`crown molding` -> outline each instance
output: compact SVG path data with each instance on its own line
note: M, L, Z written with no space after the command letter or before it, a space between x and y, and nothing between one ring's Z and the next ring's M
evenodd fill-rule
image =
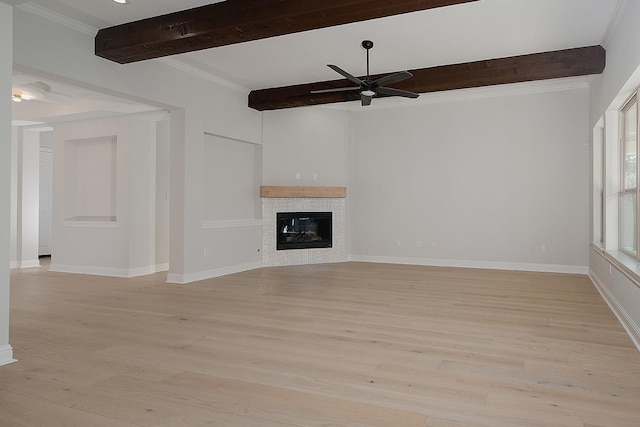
M17 8L36 15L74 30L90 36L95 37L98 31L98 29L50 10L41 6L31 3L25 3L15 7Z
M26 3L15 7L33 14L95 38L98 32L98 29L85 24L38 5L31 3ZM171 58L163 58L159 60L166 64L185 72L207 80L247 95L250 91L249 89L197 68L186 64L178 60Z
M396 97L392 97L375 99L370 106L362 107L359 101L331 104L314 107L355 112L364 112L372 110L395 108L410 108L419 105L425 105L455 102L523 95L571 90L588 89L587 77L575 77L499 85L419 94L420 98L409 100Z
M241 93L248 95L250 91L249 89L205 71L194 66L188 65L181 61L173 58L164 57L164 58L155 59L175 68L193 75L215 83Z
M628 1L626 0L618 0L615 7L610 19L607 27L603 36L601 44L605 49L608 48L609 43L613 30L617 27L619 22L624 14L624 10L627 5Z

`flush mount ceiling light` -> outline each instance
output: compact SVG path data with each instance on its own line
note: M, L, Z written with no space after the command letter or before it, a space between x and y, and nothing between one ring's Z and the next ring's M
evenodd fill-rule
M116 3L121 4L127 4L128 2L128 0L112 0Z
M17 102L35 100L40 101L45 100L46 92L51 89L49 86L42 82L38 82L27 85L23 85L17 86L12 87L12 101Z
M23 92L23 91L18 90L14 90L12 93L12 100L15 102L20 102L23 100L27 101L35 99L35 98L32 94Z

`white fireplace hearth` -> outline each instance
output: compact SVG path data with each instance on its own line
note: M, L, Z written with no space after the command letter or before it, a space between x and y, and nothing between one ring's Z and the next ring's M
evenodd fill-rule
M346 189L342 187L262 187L263 238L262 242L263 266L279 266L324 263L346 262L345 203ZM315 248L280 250L276 250L277 228L276 216L278 212L332 212L332 248Z

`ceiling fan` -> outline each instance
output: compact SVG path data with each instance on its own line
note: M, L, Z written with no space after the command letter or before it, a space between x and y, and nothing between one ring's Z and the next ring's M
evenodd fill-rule
M361 102L362 106L369 106L373 97L378 93L393 96L400 96L410 98L418 98L419 94L407 91L391 88L386 86L409 78L414 75L406 71L397 72L380 78L375 80L370 80L369 63L369 51L373 46L373 42L369 40L364 40L361 44L366 51L367 55L367 76L362 80L343 70L338 66L329 64L328 67L340 74L358 86L317 90L311 91L311 93L324 93L356 90L360 90Z

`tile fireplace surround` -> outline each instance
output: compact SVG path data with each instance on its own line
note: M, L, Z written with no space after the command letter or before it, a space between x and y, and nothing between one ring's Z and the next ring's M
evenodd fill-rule
M263 230L262 249L264 266L278 266L323 263L342 262L346 261L345 208L346 189L342 187L279 187L265 186L261 188L262 202ZM332 247L288 250L276 250L276 213L281 212L332 212Z

